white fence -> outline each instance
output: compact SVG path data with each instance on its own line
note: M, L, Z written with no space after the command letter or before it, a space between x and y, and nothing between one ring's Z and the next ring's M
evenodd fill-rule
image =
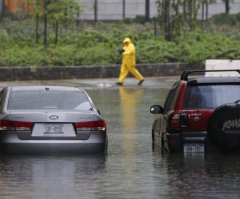
M82 8L82 12L78 19L85 20L120 20L126 18L134 18L137 16L146 16L146 6L145 4L146 0L78 0ZM209 4L209 17L215 14L221 13L225 13L225 5L222 0L216 0L216 3L212 4ZM230 14L240 13L240 0L234 0L230 2ZM153 17L157 15L157 9L156 0L149 0L150 4L149 11L149 17ZM0 13L2 10L3 0L0 0ZM199 18L201 18L201 9L199 9Z
M146 12L146 8L145 4L146 0L78 0L83 9L79 19L86 20L120 20L126 18L134 18L137 16L145 16ZM221 13L225 13L225 5L222 0L216 0L216 3L209 5L209 17L215 14ZM240 0L235 0L230 3L230 13L232 14L240 12ZM157 15L157 9L156 0L150 0L150 5L149 12L151 18ZM199 19L201 16L201 9L199 9Z

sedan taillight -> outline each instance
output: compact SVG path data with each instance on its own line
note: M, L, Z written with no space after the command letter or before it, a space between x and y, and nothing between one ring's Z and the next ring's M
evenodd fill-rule
M0 120L0 131L30 131L32 129L33 123L31 122L24 122L16 121L4 120Z
M77 131L105 131L106 129L106 122L103 120L99 121L95 121L83 122L76 122L75 124Z

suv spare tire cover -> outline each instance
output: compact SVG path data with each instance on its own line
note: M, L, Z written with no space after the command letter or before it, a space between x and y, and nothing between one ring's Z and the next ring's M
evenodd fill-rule
M218 148L224 151L234 151L239 149L240 147L240 105L236 103L231 103L233 104L226 104L219 107L214 111L209 121L208 132L208 136L211 143L212 143Z

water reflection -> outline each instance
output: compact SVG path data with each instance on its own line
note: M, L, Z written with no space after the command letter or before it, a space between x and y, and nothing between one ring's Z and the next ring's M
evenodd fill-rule
M240 198L239 182L240 184L240 159L239 155L233 154L205 154L201 153L191 154L171 154L165 157L159 156L155 153L153 164L155 171L155 180L159 182L161 179L161 186L158 191L157 195L165 195L165 198L178 198L182 199L189 198L223 198L221 199L230 198Z
M114 87L103 89L96 88L88 85L91 89L87 90L96 105L101 111L107 122L109 141L108 157L98 156L84 156L64 155L52 156L0 156L0 199L40 199L44 198L59 199L71 198L72 199L87 198L110 199L114 198L119 199L127 198L176 199L229 198L240 198L240 158L239 154L173 154L166 156L162 156L157 152L152 152L151 143L151 126L156 116L149 114L149 106L153 104L163 104L166 94L173 82L164 81L154 82L154 87L149 85L146 79L146 84L141 88L131 86L122 88Z
M135 131L136 129L137 110L137 106L139 106L139 102L141 97L142 97L144 91L142 88L134 89L127 89L123 87L122 86L119 90L121 113L122 126L123 132L127 133L131 133Z
M134 150L135 144L132 139L137 129L136 125L137 113L137 109L138 103L144 91L142 88L132 89L127 89L123 87L121 87L120 89L119 87L120 105L120 110L121 124L122 124L120 128L121 132L125 134L125 138L122 143L125 155L133 154ZM131 137L130 139L128 138Z
M72 156L68 157L64 156L27 156L23 157L19 156L5 156L0 158L0 186L1 194L0 192L1 199L6 198L55 198L79 198L79 193L83 196L85 194L91 198L95 196L95 192L93 190L97 191L99 187L98 183L100 183L105 172L105 156L84 156L80 157L76 156Z

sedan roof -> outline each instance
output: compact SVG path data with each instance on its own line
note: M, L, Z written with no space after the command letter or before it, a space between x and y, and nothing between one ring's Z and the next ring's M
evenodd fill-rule
M27 85L23 86L9 86L7 87L13 91L21 91L26 90L24 91L31 90L53 90L70 91L83 91L83 89L77 87L71 86L62 86L46 85Z

